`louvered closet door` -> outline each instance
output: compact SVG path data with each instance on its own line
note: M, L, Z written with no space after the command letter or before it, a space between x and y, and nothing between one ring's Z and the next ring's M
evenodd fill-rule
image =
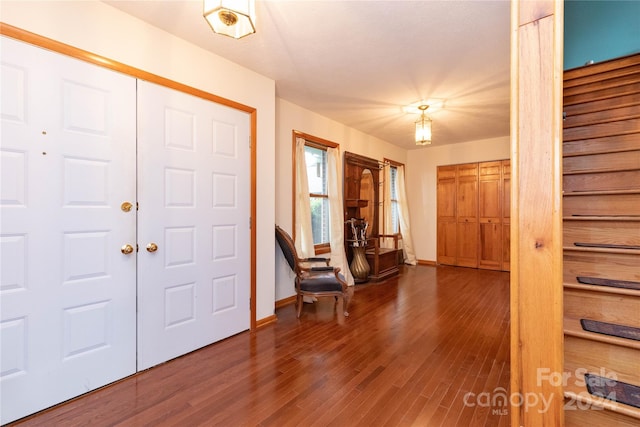
M139 240L140 245L138 282L139 332L138 369L144 369L248 329L250 320L250 235L249 231L250 194L249 115L222 105L140 80L138 88L138 150ZM151 244L156 244L157 250L150 252Z
M125 213L120 208L123 201L135 202L135 79L10 39L1 38L2 82L0 230L1 277L0 282L1 316L0 326L1 348L0 373L1 423L9 422L134 373L136 353L136 254L121 254L121 245L130 244L135 247L135 209Z

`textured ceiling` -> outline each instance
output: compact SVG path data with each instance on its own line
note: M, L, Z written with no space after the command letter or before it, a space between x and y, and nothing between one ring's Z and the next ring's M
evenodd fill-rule
M202 16L202 1L129 1L119 0L106 3L203 48L274 80L277 96L312 111L406 149L418 149L413 142L413 123L419 116L403 112L403 106L425 99L441 99L444 107L430 114L433 120L433 146L509 135L509 35L510 5L508 1L465 0L461 1L409 1L329 0L315 1L257 0L257 33L238 40L214 34Z

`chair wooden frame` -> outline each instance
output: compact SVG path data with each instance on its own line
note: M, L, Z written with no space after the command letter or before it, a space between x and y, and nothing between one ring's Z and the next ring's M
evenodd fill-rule
M346 317L350 314L347 311L350 300L350 292L349 287L345 279L340 273L340 268L329 266L329 258L299 258L293 240L288 233L276 225L275 230L276 239L280 247L287 262L296 275L295 281L297 318L300 317L302 309L304 296L315 297L320 297L333 296L337 303L338 298L342 298L343 302L343 312Z

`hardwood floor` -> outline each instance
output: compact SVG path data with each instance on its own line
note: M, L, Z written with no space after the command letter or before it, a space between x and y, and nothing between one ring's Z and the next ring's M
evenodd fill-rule
M383 282L356 286L348 319L335 313L333 299L324 299L304 306L301 318L297 320L293 304L277 310L278 322L261 328L254 333L243 333L151 369L16 423L21 426L215 426L472 426L509 426L509 408L495 398L508 395L509 373L509 273L453 267L406 266L401 276Z

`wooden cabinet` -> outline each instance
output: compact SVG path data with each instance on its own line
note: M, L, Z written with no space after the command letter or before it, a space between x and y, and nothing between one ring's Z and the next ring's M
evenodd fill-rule
M500 270L509 270L509 221L510 185L509 160L442 166L438 167L437 184L437 263L442 264Z

